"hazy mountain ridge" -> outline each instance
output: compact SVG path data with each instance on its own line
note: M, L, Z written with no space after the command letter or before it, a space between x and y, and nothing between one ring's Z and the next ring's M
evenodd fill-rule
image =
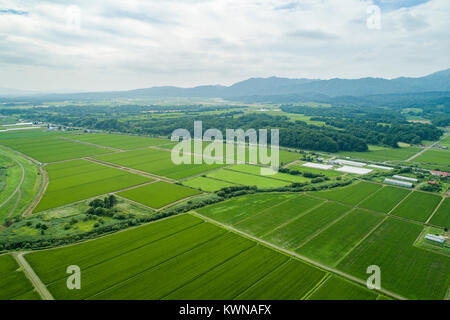
M252 78L238 82L230 86L212 85L199 86L191 88L183 88L172 86L166 86L138 89L126 91L94 92L63 94L34 95L35 98L48 99L92 99L115 98L172 97L196 97L225 98L259 96L272 96L295 95L300 97L319 96L335 97L342 96L362 96L384 94L403 94L434 91L439 92L450 91L450 68L419 78L402 77L393 79L374 78L370 77L357 79L346 79L336 78L325 80L300 78L296 79L274 77L264 78ZM0 91L0 95L5 97L4 91Z

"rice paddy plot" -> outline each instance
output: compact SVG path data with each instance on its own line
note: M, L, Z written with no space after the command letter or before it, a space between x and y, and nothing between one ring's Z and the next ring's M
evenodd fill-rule
M198 177L191 178L182 182L183 185L201 190L201 191L214 192L221 189L226 187L237 186L237 184L235 184L228 182L211 178L200 176L196 176Z
M157 138L146 137L140 136L122 135L114 134L96 133L92 134L90 133L88 134L74 134L67 137L71 139L103 146L125 150L130 150L143 147L156 146L164 144L170 143L170 140Z
M443 299L447 294L450 283L450 257L412 246L414 242L422 232L424 226L393 218L388 218L368 237L342 260L337 266L337 268L362 279L367 279L366 268L371 265L378 265L382 272L382 288L395 292L409 299Z
M372 150L365 152L344 152L340 153L341 156L348 157L355 159L369 160L374 161L378 161L383 162L381 161L400 160L406 160L411 157L422 149L415 147L389 148L377 147L377 150Z
M199 277L193 281L178 289L163 298L165 299L178 300L194 299L197 300L207 300L212 298L223 300L231 300L249 287L264 278L279 267L289 259L288 257L277 253L267 247L259 246L254 246Z
M30 298L37 299L39 298L36 294L32 294L33 287L30 281L26 277L24 273L20 270L18 265L13 257L9 254L0 255L0 300L12 300L24 294L29 294Z
M359 205L359 207L386 213L390 212L400 201L408 195L412 191L408 190L389 186L386 186L373 195L374 196L369 197Z
M122 255L163 239L166 239L178 233L200 225L203 221L193 216L184 214L171 218L161 220L107 236L99 238L93 241L87 241L76 245L63 247L50 250L37 251L25 255L26 259L45 284L51 283L66 278L66 266L73 264L75 260L81 270L85 270L104 261L110 260L117 256Z
M432 213L443 197L440 196L422 192L415 191L404 200L391 214L397 216L414 220L421 222L425 222L429 217Z
M434 164L447 166L448 168L450 165L450 151L446 150L437 150L429 149L422 154L412 160L413 162L422 163Z
M0 140L0 144L1 144L24 154L43 163L53 162L78 158L83 157L96 155L109 152L108 150L63 139L58 136L53 136L50 135L46 136L38 136L26 139L8 139Z
M311 266L305 263L295 259L292 259L287 262L250 287L235 298L239 300L253 299L262 300L272 299L281 300L298 300L302 298L321 281L321 279L325 276L325 272L317 268Z
M315 192L310 192L311 195L317 196L323 198L340 202L351 205L355 205L371 195L381 188L381 185L376 184L367 182L358 182L347 186L330 190Z
M235 198L222 202L198 209L197 211L201 214L206 216L214 220L228 224L235 224L242 220L250 217L279 204L284 201L297 197L295 194L283 194L259 194L247 195Z
M271 178L264 176L258 176L251 174L244 173L226 169L219 169L221 170L212 171L205 176L232 183L250 186L255 186L260 189L275 188L279 188L291 184L291 182L284 181Z
M264 210L259 213L241 221L234 225L235 227L248 233L259 237L265 234L286 222L293 219L308 210L322 203L322 201L305 195L301 195L294 198L282 202L277 205Z
M324 283L319 286L308 298L308 300L376 300L378 296L378 293L370 290L362 286L348 281L336 276L331 276L326 279Z
M450 199L448 196L441 204L437 211L434 214L431 219L429 223L438 226L445 228L450 228Z
M70 161L47 165L46 168L49 178L49 184L42 199L34 210L34 212L42 211L85 199L145 183L153 180L152 179L134 174L128 172L85 160L74 160Z
M274 174L268 175L261 175L261 171L262 167L253 165L243 164L239 164L228 168L226 169L255 175L260 176L267 177L279 180L281 180L293 183L295 182L300 183L307 182L311 179L308 179L300 175L294 175L283 173L278 172L274 172Z
M100 156L96 157L96 159L106 162L134 169L149 173L174 179L181 179L200 174L213 169L224 166L219 164L208 164L204 161L200 164L194 164L194 156L190 156L191 164L177 164L172 161L171 154L169 151L147 148L145 149L135 150Z
M179 200L202 193L200 191L175 184L169 183L162 181L157 182L117 193L118 195L156 209L163 207Z
M356 209L352 211L305 243L295 251L310 258L332 266L353 249L356 244L372 229L385 218L385 215Z
M291 250L297 248L300 244L320 230L333 222L351 209L352 208L333 202L327 202L322 205L305 214L300 216L296 219L285 225L263 236L263 239L270 242Z

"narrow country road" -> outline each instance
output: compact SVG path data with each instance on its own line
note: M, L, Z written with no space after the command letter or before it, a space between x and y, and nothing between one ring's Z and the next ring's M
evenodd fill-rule
M19 265L22 269L26 276L31 282L36 290L43 300L54 300L53 296L51 294L47 289L40 279L23 256L25 252L20 252L22 253L14 253L13 256L16 260Z
M437 144L441 142L443 140L448 137L448 135L444 135L441 139L433 143L429 146L425 148L424 148L419 152L414 155L408 159L407 158L406 162L410 162L411 161L425 152L433 147Z

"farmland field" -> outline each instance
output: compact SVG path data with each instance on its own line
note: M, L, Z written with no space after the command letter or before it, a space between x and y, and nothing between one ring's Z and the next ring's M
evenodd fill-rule
M356 209L347 214L330 226L305 243L299 248L295 250L301 254L313 259L329 265L333 265L349 252L359 240L360 240L385 217L385 215Z
M152 208L158 209L169 204L182 199L195 195L200 194L197 190L174 184L169 183L162 181L158 181L147 185L120 192L117 194L126 198L143 204Z
M238 185L232 183L206 177L199 176L186 180L182 181L183 185L201 190L203 190L209 192L213 192L226 187L234 186Z
M39 299L39 295L34 291L31 283L26 277L23 272L18 270L19 267L15 260L10 254L5 254L0 256L0 300L15 300L26 299L35 300Z
M450 228L450 199L448 196L442 203L439 208L433 216L430 221L431 224L442 227L446 228Z
M403 189L389 186L385 186L371 197L368 198L359 205L359 207L377 211L387 213L393 209L400 201L410 193L410 190Z
M52 136L51 134L46 136L38 136L24 139L20 138L14 139L0 139L0 144L9 147L43 163L53 162L72 159L100 154L109 152L111 151L93 146L82 144L64 139L59 135Z
M377 184L366 182L358 182L345 187L333 190L329 190L317 192L310 192L311 195L317 196L323 198L340 202L351 205L355 205L374 193L382 186Z
M450 151L446 150L435 150L431 149L426 151L422 154L417 157L413 160L414 162L425 163L433 164L442 165L449 167L450 165Z
M305 214L300 216L289 223L263 236L264 239L287 249L295 249L305 240L319 230L325 227L340 217L352 208L333 202L327 202L322 205Z
M319 286L308 298L308 300L373 300L377 299L378 294L363 287L350 282L341 278L334 276L330 276L332 277L327 278L324 283Z
M429 217L441 200L442 199L440 196L417 191L409 195L391 214L397 216L414 220L421 222L425 222Z
M388 218L377 229L338 264L338 268L355 276L366 277L366 268L370 265L378 265L382 271L382 287L401 294L410 299L442 299L446 296L450 281L450 257L412 246L422 230L422 226L393 218Z
M333 177L342 176L343 174L344 173L333 170L323 170L315 168L306 167L298 164L296 164L289 166L290 171L291 170L296 170L302 173L306 172L315 174L319 174L323 175L327 177Z
M344 152L340 153L341 156L355 158L353 159L358 159L376 161L399 160L406 160L412 156L420 151L422 149L415 147L403 147L401 148L378 148L375 150L364 152Z
M182 215L77 245L27 254L25 257L52 294L57 299L235 299L300 299L320 282L327 273L321 270L268 248L216 226L189 215ZM83 290L67 290L65 266L75 263L83 270ZM290 283L288 291L282 283Z
M232 183L245 185L252 186L256 186L261 189L268 188L276 188L285 186L291 184L291 182L279 180L264 176L258 176L254 175L226 169L222 169L210 172L205 176Z
M309 181L310 180L300 175L294 175L283 173L278 172L271 175L265 176L267 177L276 179L286 181L293 183L296 182L300 183ZM240 172L261 176L261 167L253 165L242 164L238 164L228 168L227 169Z
M136 136L121 135L113 134L96 133L94 134L83 134L71 135L67 138L80 141L99 145L123 150L130 150L138 148L160 145L170 143L170 140L164 139Z
M50 181L44 196L35 209L34 212L42 211L103 194L152 181L152 179L137 175L128 172L85 160L74 160L52 164L46 166Z
M181 179L200 174L213 169L221 167L223 165L215 164L183 164L177 165L172 162L171 157L171 152L167 151L147 148L146 149L142 149L124 152L120 152L112 154L95 157L97 159L106 162L138 170L149 173L174 179Z

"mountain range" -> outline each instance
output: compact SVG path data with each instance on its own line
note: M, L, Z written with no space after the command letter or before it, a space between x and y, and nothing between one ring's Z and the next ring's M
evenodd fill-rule
M57 94L32 95L36 98L51 100L62 99L92 99L125 98L164 97L195 97L222 98L278 96L291 95L302 97L320 98L324 97L359 96L391 94L402 94L428 92L443 92L450 91L450 68L422 77L401 77L393 79L375 78L346 79L336 78L326 80L301 78L295 79L274 77L264 78L251 78L234 84L230 86L212 85L183 88L171 86L154 87L124 91L94 92ZM5 90L0 90L0 96L6 96Z

